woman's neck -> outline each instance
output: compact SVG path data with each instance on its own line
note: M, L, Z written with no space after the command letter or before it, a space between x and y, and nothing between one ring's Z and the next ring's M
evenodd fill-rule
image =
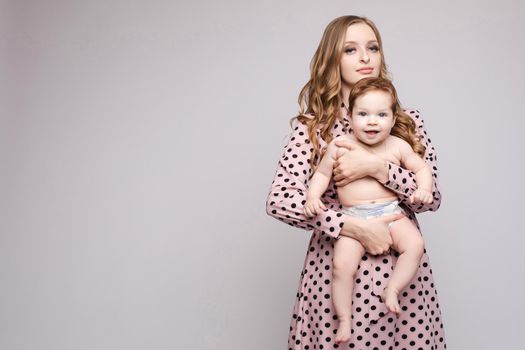
M341 89L342 101L346 108L347 106L348 108L348 101L351 88L345 84L342 84Z

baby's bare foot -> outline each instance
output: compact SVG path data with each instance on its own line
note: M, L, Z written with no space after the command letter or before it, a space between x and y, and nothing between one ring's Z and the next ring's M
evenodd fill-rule
M393 312L394 313L398 316L399 316L401 310L400 306L398 302L398 291L391 287L386 287L388 288L385 288L381 296L382 299L389 311Z
M348 318L348 320L340 320L339 325L336 336L335 341L336 344L347 342L350 340L351 332L351 322Z

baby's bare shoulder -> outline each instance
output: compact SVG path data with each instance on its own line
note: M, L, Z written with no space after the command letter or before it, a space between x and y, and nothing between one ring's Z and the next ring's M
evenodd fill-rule
M396 136L392 135L390 135L388 139L389 145L392 147L396 147L400 149L407 148L405 147L409 147L411 148L410 144L406 141Z

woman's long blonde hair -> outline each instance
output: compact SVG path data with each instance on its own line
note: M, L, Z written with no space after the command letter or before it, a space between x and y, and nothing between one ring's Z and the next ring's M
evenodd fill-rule
M395 123L390 132L391 135L399 137L409 143L415 153L423 157L425 152L425 148L419 141L419 137L416 132L416 125L412 118L404 113L399 101L396 90L390 80L378 77L370 77L368 78L363 78L354 84L350 92L348 104L349 111L352 111L355 104L356 99L372 91L382 91L388 93L390 96L392 101L391 108L395 119Z
M321 158L321 151L316 135L318 129L322 138L327 144L332 140L331 129L341 112L342 104L340 63L344 48L344 44L347 28L351 25L358 23L367 24L374 32L377 39L381 58L379 77L387 78L387 68L384 60L382 42L379 32L374 23L365 17L353 16L342 16L331 21L326 28L318 47L312 59L310 66L311 75L309 80L300 92L298 100L300 107L299 115L293 118L291 122L295 119L308 126L308 134L313 146L313 150L310 160L311 167L315 167Z

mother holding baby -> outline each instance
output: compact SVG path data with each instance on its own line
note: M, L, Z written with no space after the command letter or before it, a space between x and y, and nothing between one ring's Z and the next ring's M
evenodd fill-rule
M414 349L437 350L446 348L437 294L428 257L425 250L417 274L406 288L399 293L400 315L390 314L380 298L389 279L398 254L390 248L393 244L388 225L398 217L385 216L367 220L343 214L337 196L336 186L344 186L357 179L371 177L398 196L400 204L410 219L418 226L414 213L438 210L442 196L437 187L437 170L435 153L418 111L404 110L414 120L421 145L426 147L424 159L432 171L432 204L411 203L410 197L416 188L415 174L397 165L386 161L361 147L343 141L336 144L347 151L340 153L334 166L332 182L321 199L327 209L314 217L304 216L303 209L310 178L321 157L321 149L337 137L351 132L347 106L350 90L355 83L365 77L388 77L379 31L369 19L356 16L342 16L329 23L311 62L311 77L299 95L301 114L293 120L292 133L281 158L267 200L267 213L290 225L307 230L313 230L299 284L288 340L288 349L335 349L339 348L360 349ZM332 263L335 240L341 235L350 237L360 242L366 251L359 265L355 278L352 299L352 334L349 342L337 344L335 340L338 324L332 301L331 283L333 274L339 273Z

